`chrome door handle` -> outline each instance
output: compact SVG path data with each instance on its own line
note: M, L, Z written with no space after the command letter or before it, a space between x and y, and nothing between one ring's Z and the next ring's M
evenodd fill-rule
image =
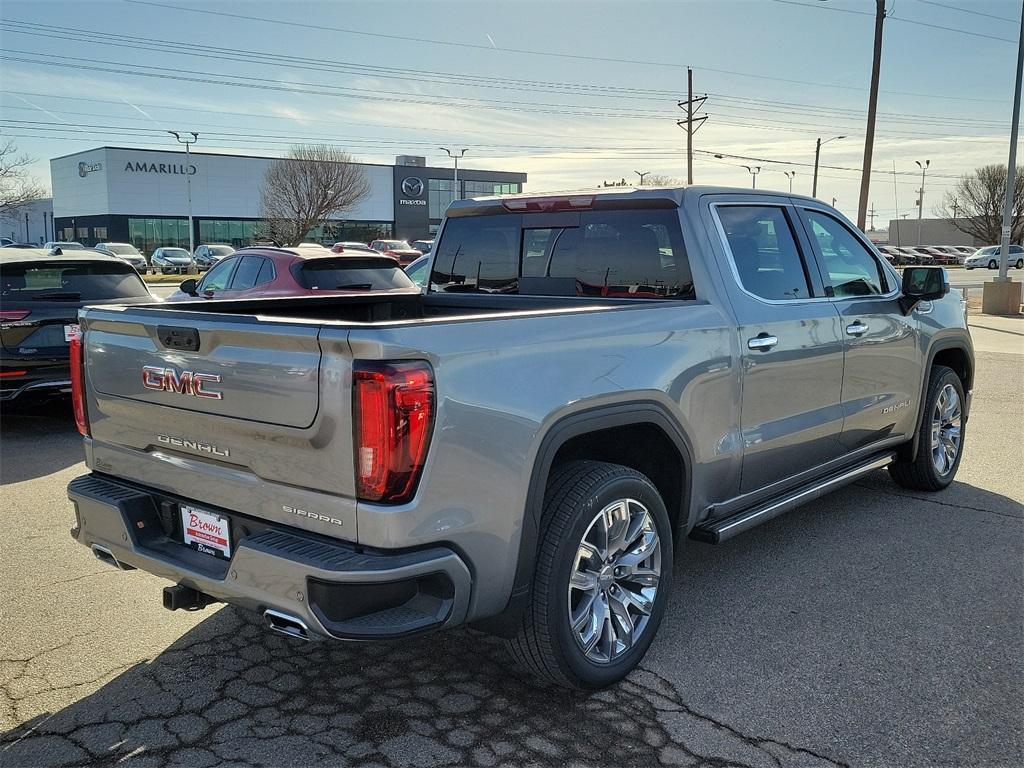
M861 336L869 330L869 326L858 320L846 327L846 334L854 336Z
M778 344L778 337L762 333L756 337L750 338L747 343L748 348L752 350L763 351L767 351L774 347Z

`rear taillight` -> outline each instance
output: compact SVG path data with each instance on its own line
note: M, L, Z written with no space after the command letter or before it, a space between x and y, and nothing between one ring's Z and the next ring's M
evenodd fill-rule
M5 321L19 321L31 314L31 311L26 309L4 309L0 311L0 322Z
M85 403L83 350L84 340L84 332L81 328L76 326L72 330L69 342L70 374L74 417L78 431L84 436L89 436L89 426Z
M431 366L423 361L397 362L357 362L353 371L354 434L357 495L360 500L395 504L408 501L415 492L430 442L435 408L435 390Z
M594 202L593 196L574 196L572 197L517 198L503 200L501 205L509 211L524 212L538 212L584 210L592 207Z

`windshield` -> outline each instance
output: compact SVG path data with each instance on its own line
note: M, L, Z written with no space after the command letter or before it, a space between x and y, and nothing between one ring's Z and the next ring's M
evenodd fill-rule
M208 250L212 255L223 256L230 255L235 252L233 248L226 246L209 246Z
M975 255L993 255L999 252L1001 246L988 246L990 247L985 247L978 250Z
M184 249L172 248L162 248L162 254L164 257L181 258L188 258L189 256L188 252Z
M60 248L63 250L85 250L85 246L80 243L74 242L56 242L51 245L51 248Z
M644 299L659 298L690 299L695 297L691 273L682 240L678 210L643 208L630 210L590 210L552 215L496 214L449 218L434 248L430 283L447 292L516 293L526 295L594 296Z
M129 244L109 244L104 248L110 252L119 255L141 255L139 251L133 246Z
M349 256L336 258L319 258L304 262L299 269L299 282L304 288L316 290L383 290L416 287L401 268L394 264L392 259L373 258L367 259Z
M412 249L410 245L407 241L393 240L387 240L379 242L388 249L395 250L410 250Z
M49 298L71 300L94 300L136 297L148 297L149 293L144 283L132 267L124 262L44 262L36 264L19 263L0 266L0 294L6 300L45 300Z

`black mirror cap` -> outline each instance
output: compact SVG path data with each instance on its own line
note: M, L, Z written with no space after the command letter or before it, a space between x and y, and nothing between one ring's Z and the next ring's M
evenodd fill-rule
M190 278L180 282L179 288L182 292L192 296L197 296L197 279Z
M929 301L941 299L949 293L950 287L948 273L944 267L922 266L909 266L903 269L902 284L902 294L900 301L904 314L908 314L920 301Z

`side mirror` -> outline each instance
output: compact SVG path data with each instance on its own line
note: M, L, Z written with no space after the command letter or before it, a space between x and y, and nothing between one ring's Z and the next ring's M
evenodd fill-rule
M192 296L197 296L197 280L191 278L185 280L180 283L179 288L182 292Z
M944 267L914 266L903 269L902 286L902 295L899 300L901 308L904 314L909 314L919 302L941 299L949 293L950 289L949 277Z

